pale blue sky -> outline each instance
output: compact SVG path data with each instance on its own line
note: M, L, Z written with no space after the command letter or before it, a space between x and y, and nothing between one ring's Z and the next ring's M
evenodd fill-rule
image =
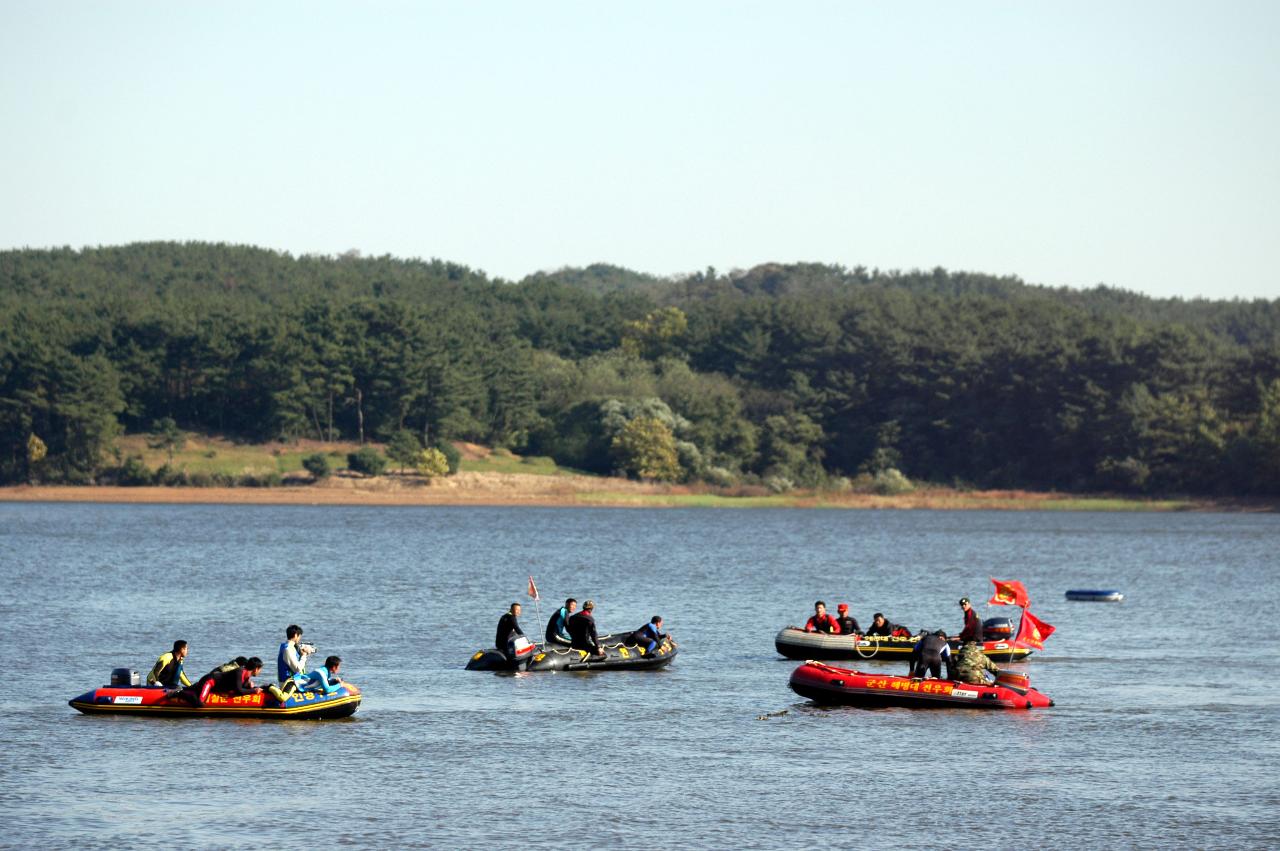
M113 244L154 239L230 241L302 253L362 252L454 260L512 280L534 271L604 261L658 274L748 267L768 260L976 270L1053 285L1109 284L1158 296L1280 298L1280 3L747 3L86 3L0 1L0 247Z

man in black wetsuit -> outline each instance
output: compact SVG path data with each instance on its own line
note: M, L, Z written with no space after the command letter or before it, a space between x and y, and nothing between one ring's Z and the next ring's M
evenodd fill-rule
M866 631L865 636L890 636L896 627L895 625L887 621L882 613L876 612L873 617L873 623Z
M845 603L840 603L837 608L837 617L836 621L840 628L840 634L845 635L852 635L861 633L861 629L855 618L848 614L849 610L849 606Z
M964 614L964 625L961 632L954 638L962 643L972 641L981 645L984 639L982 622L972 607L968 598L960 598L959 604Z
M587 600L583 605L583 610L571 616L568 620L568 628L571 639L571 648L585 651L595 656L603 656L604 652L600 645L596 627L593 616L594 604L593 600Z
M947 666L949 680L951 676L951 667L950 648L944 630L939 630L933 633L924 633L913 648L909 664L910 668L909 676L923 678L928 675L935 679L941 678L942 666L945 659Z
M500 651L512 662L516 661L514 642L515 638L525 636L518 623L518 618L522 610L520 603L512 603L508 612L503 615L498 622L495 641L495 647Z
M567 598L564 606L558 609L551 617L547 625L545 633L545 640L548 645L570 646L571 642L567 625L569 618L576 612L577 602L575 598Z

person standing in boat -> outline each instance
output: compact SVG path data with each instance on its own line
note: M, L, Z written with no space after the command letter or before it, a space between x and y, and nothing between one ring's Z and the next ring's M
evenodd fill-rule
M663 621L661 616L654 615L649 622L630 635L630 642L644 648L646 653L651 653L661 645L669 636L661 631Z
M888 622L882 613L876 612L873 617L873 621L866 631L865 636L878 636L887 637L892 635L897 628L894 624Z
M184 640L176 640L173 645L172 650L160 655L147 677L147 685L160 685L170 690L176 690L193 685L184 671L184 661L188 653L188 643Z
M855 618L848 614L849 610L848 604L844 603L839 603L837 609L837 623L841 634L852 635L860 633L861 629Z
M964 614L964 625L959 635L954 638L962 643L971 641L981 644L984 638L982 623L967 597L962 597L959 602Z
M568 620L575 612L577 608L577 602L575 598L568 598L563 606L554 612L547 625L545 633L545 640L548 645L571 646L571 639L567 624Z
M806 632L817 632L831 634L841 634L841 629L836 619L827 613L824 601L819 600L815 604L815 614L808 619L804 628Z
M944 660L948 669L949 679L952 667L950 649L945 631L938 630L933 633L924 633L914 646L909 662L909 676L920 678L930 677L934 679L940 679Z
M983 653L980 645L972 640L963 644L960 650L956 664L955 679L969 684L980 685L988 685L989 681L985 673L989 671L998 676L1001 670Z
M524 634L518 622L518 618L522 611L522 605L513 602L508 611L500 619L497 626L495 641L495 647L505 655L513 664L516 660L514 642L517 637L523 637Z
M594 619L594 602L589 599L583 604L583 609L569 618L567 624L571 639L571 648L585 651L597 657L602 657L606 654L600 645L596 625Z
M286 628L286 641L280 645L277 658L278 680L284 685L293 680L295 687L300 687L307 675L306 664L310 655L315 652L315 647L301 642L303 631L301 627L295 624Z

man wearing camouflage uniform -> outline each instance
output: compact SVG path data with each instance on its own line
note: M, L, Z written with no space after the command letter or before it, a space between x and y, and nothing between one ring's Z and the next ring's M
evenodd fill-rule
M959 657L956 663L956 678L962 682L978 685L986 685L990 683L984 673L988 670L998 675L999 669L982 651L981 647L975 642L970 641L964 643L959 652Z

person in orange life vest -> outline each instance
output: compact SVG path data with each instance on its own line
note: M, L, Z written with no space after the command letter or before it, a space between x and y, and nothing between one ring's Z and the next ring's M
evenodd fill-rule
M840 603L837 608L838 617L837 622L840 628L840 633L850 635L860 633L861 629L855 618L848 614L849 610L849 606L845 603Z
M841 629L836 619L827 613L824 601L816 601L815 606L815 613L806 623L805 632L819 632L831 634L841 634Z

